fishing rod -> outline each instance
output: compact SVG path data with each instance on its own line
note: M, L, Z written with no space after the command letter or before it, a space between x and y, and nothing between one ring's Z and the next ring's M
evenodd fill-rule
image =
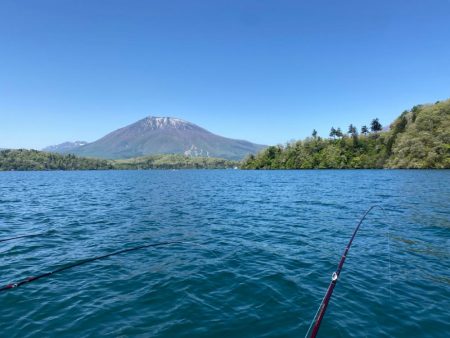
M349 250L356 235L361 225L367 216L373 209L377 207L384 211L382 207L378 205L373 205L367 210L361 218L354 231L347 245L341 258L336 271L332 274L331 281L328 287L327 291L311 324L306 334L305 338L307 338L312 327L313 327L310 338L314 338L317 336L321 323L326 311L327 307L332 295L334 289L336 285L343 266L347 255Z
M16 288L23 285L61 272L82 265L98 260L107 258L124 253L138 250L151 247L163 246L165 245L185 243L182 241L167 241L163 242L147 244L125 249L117 251L107 254L86 259L70 264L47 273L43 273L39 275L27 278L17 282L8 284L0 288L0 292L1 292Z
M0 242L4 242L18 239L30 237L35 237L45 235L45 233L36 233L34 234L22 235L14 237L4 239L0 239Z

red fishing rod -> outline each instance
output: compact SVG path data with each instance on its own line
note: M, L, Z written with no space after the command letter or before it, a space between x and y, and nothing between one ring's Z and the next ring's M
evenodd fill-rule
M347 255L349 250L356 235L362 223L371 210L378 207L384 211L383 207L376 205L369 208L362 217L356 227L346 247L339 263L336 271L332 275L331 281L328 287L327 291L311 324L307 332L305 337L307 338L312 326L311 335L308 337L314 338L317 336L321 323L326 311L327 307L332 295L334 289L336 285Z
M0 242L12 241L13 240L24 238L32 237L41 236L45 235L45 233L37 233L33 234L22 235L18 236L9 238L1 239L0 238Z
M55 270L37 275L38 276L29 277L17 282L8 284L0 288L0 292L6 291L12 289L14 289L18 287L38 280L43 278L52 276L53 275L88 263L107 258L117 255L146 248L162 246L174 244L186 243L182 241L168 241L166 242L161 242L146 244L113 252L108 254L103 255L85 259L62 267Z

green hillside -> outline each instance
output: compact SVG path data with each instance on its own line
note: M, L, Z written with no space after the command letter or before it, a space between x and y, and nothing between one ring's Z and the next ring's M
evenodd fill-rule
M392 143L391 153L385 167L394 168L450 168L450 99L433 105L424 105L416 106L410 111L404 112L393 124L393 129L391 133Z
M267 148L256 155L251 155L243 162L242 169L302 169L327 168L450 168L450 100L432 104L415 106L409 111L403 112L390 126L389 131L381 131L381 125L377 124L378 120L373 121L370 129L364 126L359 131L351 124L344 134L340 128L332 128L329 137L323 139L314 132L312 137L284 145L272 146Z

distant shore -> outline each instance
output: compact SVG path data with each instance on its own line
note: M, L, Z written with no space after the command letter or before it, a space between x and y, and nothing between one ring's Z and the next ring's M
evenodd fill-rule
M79 157L69 154L65 155L34 150L17 149L19 150L0 150L0 171L44 171L63 170L67 171L80 170L129 170L170 169L232 169L240 167L240 162L217 158L201 157L192 157L176 154L158 155L127 159L117 160L109 160Z

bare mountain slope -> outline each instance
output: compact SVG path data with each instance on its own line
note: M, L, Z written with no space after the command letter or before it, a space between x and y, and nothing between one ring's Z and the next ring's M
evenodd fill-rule
M120 129L116 130L96 141L72 150L76 155L111 159L126 158L158 154L184 154L192 156L204 156L231 159L242 159L248 154L255 153L265 147L247 141L231 139L216 135L192 123L177 118L165 117L156 117L150 116Z

